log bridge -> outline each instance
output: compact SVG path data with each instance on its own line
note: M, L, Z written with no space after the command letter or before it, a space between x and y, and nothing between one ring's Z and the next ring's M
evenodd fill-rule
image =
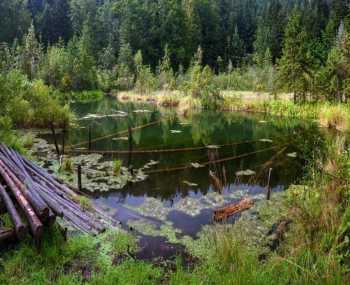
M94 206L87 209L79 203L81 196L50 174L44 169L36 165L15 151L0 143L0 214L8 213L13 226L12 228L0 228L0 243L5 240L22 240L29 232L36 241L40 242L45 227L51 227L56 221L56 217L62 218L65 226L62 232L66 232L68 226L84 233L96 235L102 232L109 226L116 226L118 222L107 216L100 210Z

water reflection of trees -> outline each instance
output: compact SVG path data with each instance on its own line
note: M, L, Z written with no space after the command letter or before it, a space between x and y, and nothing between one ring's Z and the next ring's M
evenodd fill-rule
M249 140L256 140L256 142L229 146L218 149L215 157L220 158L254 152L272 145L277 146L276 150L259 153L245 158L198 169L192 168L177 172L154 174L147 181L133 185L122 191L121 195L131 194L136 196L149 195L165 199L174 199L175 195L187 196L190 191L206 194L212 187L212 183L209 177L209 169L213 171L218 178L226 181L227 188L237 183L247 183L265 186L269 167L263 167L276 153L286 146L285 152L272 164L273 170L271 186L286 185L299 176L305 163L321 154L324 147L323 135L314 124L294 119L285 119L274 117L237 113L200 112L191 115L190 125L182 125L183 120L177 116L175 112L169 112L163 116L155 109L149 113L133 113L137 109L149 108L149 106L130 104L119 104L114 101L104 101L81 106L79 115L84 115L88 113L104 113L109 114L113 111L120 110L128 112L128 118L109 118L93 121L81 121L82 126L92 125L94 138L100 136L126 130L131 123L133 127L160 120L160 124L133 132L132 137L132 149L178 148L196 146L225 144ZM187 165L191 162L204 162L210 160L207 150L189 152L175 153L132 155L117 155L112 158L120 158L138 167L152 159L160 162L157 168L165 168L180 165ZM110 138L93 144L97 149L126 150L130 147L128 141L114 141ZM78 142L87 138L87 129L78 129L72 132L73 141ZM253 177L243 177L237 182L236 171L250 169L256 170L258 174ZM290 152L298 152L298 159L291 159L285 155ZM182 182L187 181L198 184L198 187L189 187ZM271 139L273 143L259 142L259 139ZM170 133L172 129L183 131L177 135ZM317 149L321 152L314 154Z

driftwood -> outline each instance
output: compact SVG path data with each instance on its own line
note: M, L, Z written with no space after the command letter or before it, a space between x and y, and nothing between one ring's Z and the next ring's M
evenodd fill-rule
M231 204L221 208L214 210L214 214L213 219L217 222L227 220L229 217L248 209L249 209L254 205L254 201L250 198L243 198L239 203Z

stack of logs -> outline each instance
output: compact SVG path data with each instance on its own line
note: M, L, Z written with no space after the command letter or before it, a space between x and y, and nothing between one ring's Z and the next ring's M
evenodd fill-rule
M13 229L5 229L0 227L0 241L11 238L23 239L29 230L31 234L36 241L40 241L42 237L44 226L51 227L55 222L57 216L63 218L65 223L82 232L92 234L97 234L105 230L105 224L97 213L95 208L87 210L82 207L79 202L79 197L72 189L61 183L51 175L47 171L28 160L15 151L6 147L5 145L0 145L0 213L8 212L13 225Z

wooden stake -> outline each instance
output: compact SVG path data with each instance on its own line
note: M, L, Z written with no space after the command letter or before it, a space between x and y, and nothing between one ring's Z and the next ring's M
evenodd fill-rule
M268 181L267 188L267 192L266 199L269 200L270 200L271 196L271 192L272 190L270 186L270 182L271 176L272 168L269 169Z
M88 133L88 150L91 151L92 147L92 139L91 126L89 126Z
M58 148L57 138L55 130L53 123L52 122L50 126L51 128L52 133L54 140L54 141L56 152L58 156L60 155L59 146Z
M81 177L82 173L81 165L78 165L78 170L77 174L78 186L79 191L82 191L82 181Z

